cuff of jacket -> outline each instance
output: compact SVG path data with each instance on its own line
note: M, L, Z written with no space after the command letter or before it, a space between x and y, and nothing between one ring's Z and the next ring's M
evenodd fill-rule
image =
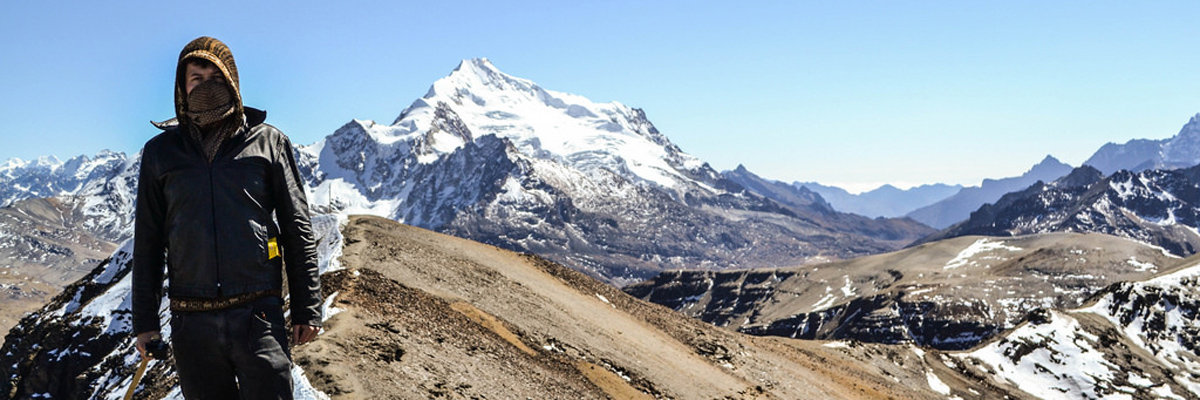
M304 310L300 312L296 310L292 310L292 325L306 325L316 327L322 327L322 319L319 312L315 314L308 310Z
M133 328L131 333L135 336L141 333L155 331L161 331L161 324L157 323L157 321L141 321L135 320L133 324Z

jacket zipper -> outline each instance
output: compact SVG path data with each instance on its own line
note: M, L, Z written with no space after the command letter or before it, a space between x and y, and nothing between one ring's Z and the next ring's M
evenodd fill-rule
M208 162L208 174L210 186L210 212L211 210L214 244L214 259L216 266L215 270L217 297L221 297L222 293L221 287L220 266L219 237L217 226L217 215L215 209L215 185L213 175L213 164L216 158L214 154L214 159Z
M222 142L218 147L212 159L208 160L202 149L202 145L197 147L200 151L200 155L207 160L208 172L210 187L210 208L213 224L214 251L216 267L215 269L216 281L217 297L221 297L222 293L220 271L220 266L219 237L217 226L217 214L215 208L215 186L213 174L215 161L222 154L222 150L230 144L229 141L241 132L236 132Z

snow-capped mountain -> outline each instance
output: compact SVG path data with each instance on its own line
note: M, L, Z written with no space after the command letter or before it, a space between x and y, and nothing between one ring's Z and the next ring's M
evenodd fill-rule
M576 95L547 90L530 81L501 73L486 59L464 60L450 75L435 82L427 94L405 109L390 126L356 119L318 143L300 149L298 162L312 189L313 208L327 212L372 214L510 249L537 253L618 284L633 281L670 268L715 268L793 264L816 258L843 258L895 249L897 237L853 231L854 227L817 222L725 178L696 157L684 153L653 126L643 111L617 103L596 103Z
M968 235L1008 236L1047 232L1094 232L1120 236L1159 246L1176 255L1182 256L1194 254L1200 247L1200 234L1196 231L1200 223L1200 167L1175 170L1148 170L1137 173L1121 170L1105 178L1096 168L1085 166L1077 169L1069 175L1051 183L1038 183L1024 190L1007 194L993 205L985 205L971 215L970 219L921 241Z
M1140 139L1131 140L1123 144L1107 143L1095 152L1084 164L1094 167L1107 175L1122 170L1137 172L1149 169L1165 169L1186 168L1200 164L1200 112L1187 122L1176 135L1170 138L1158 140Z
M82 184L119 168L125 159L123 154L104 151L94 157L79 156L63 162L52 156L43 157L30 161L12 158L0 166L0 207L8 205L17 200L33 197L50 197L79 190Z
M908 213L906 216L938 229L943 229L968 218L971 212L985 204L994 202L1006 193L1023 189L1039 181L1050 182L1071 172L1072 167L1049 155L1028 171L1020 176L1000 179L985 179L980 186L964 188L955 194L943 200Z
M0 167L0 207L6 207L23 199L57 197L61 202L73 204L71 208L81 220L78 226L100 237L112 242L118 242L132 236L132 220L133 200L135 195L138 164L140 157L128 158L125 154L105 150L92 157L81 155L62 162L52 157L44 157L34 161L10 160Z
M906 189L900 189L889 184L869 191L857 194L852 194L844 189L834 186L823 185L816 182L793 182L792 186L809 190L817 193L836 209L840 211L872 217L885 217L889 218L902 217L918 209L948 198L954 195L963 189L962 185L933 184L923 185Z
M80 156L64 162L45 157L34 162L11 160L0 168L0 190L6 202L0 209L0 287L4 293L4 307L0 314L0 328L6 330L24 313L36 309L66 285L82 277L122 241L132 236L133 202L136 182L137 160L127 159L123 154L104 151L94 157Z

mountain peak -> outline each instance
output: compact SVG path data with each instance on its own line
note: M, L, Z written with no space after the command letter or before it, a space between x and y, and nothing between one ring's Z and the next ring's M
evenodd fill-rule
M63 163L56 156L50 155L48 156L40 156L35 160L36 165L45 166L53 166L58 165Z
M514 77L501 71L487 58L463 59L458 66L446 77L435 82L430 92L425 97L430 98L440 94L465 95L469 92L475 92L485 88L496 90L507 90L516 89L522 91L532 91L541 90L531 81Z
M454 70L454 72L466 72L487 71L499 73L500 71L492 64L490 60L485 57L478 58L463 59L460 63Z
M1191 136L1200 136L1200 113L1197 113L1190 118L1188 122L1181 129L1175 137L1168 139L1170 141L1176 141L1180 139L1180 137Z
M461 61L449 75L436 81L425 96L415 101L399 115L392 125L375 136L384 144L404 140L424 143L413 148L434 150L421 159L422 163L458 148L471 138L492 134L510 141L522 154L568 163L588 173L607 174L613 172L635 180L668 187L695 184L696 171L705 165L699 159L684 153L653 127L643 111L616 102L598 103L579 95L545 89L530 80L503 73L485 57ZM716 176L711 169L700 175Z
M1085 165L1076 168L1069 174L1054 181L1054 184L1066 188L1090 185L1101 180L1104 176L1101 171L1091 166Z
M902 190L895 186L889 183L886 183L882 185L871 191L879 191L898 192L902 191Z
M1038 165L1047 164L1054 165L1063 164L1061 161L1051 155L1048 154L1040 161Z
M1064 175L1074 168L1069 165L1064 163L1051 155L1048 155L1037 164L1032 167L1025 175L1043 174L1052 172L1057 173L1053 178Z

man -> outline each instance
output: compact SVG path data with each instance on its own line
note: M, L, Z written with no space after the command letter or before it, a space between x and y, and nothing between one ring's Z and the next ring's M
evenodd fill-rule
M315 241L311 229L306 198L288 137L264 122L265 112L242 105L236 66L227 45L211 37L200 37L187 44L179 56L174 89L176 121L154 124L164 131L148 141L143 149L137 194L132 294L133 325L138 350L146 358L145 345L159 336L164 263L169 281L171 333L179 381L186 399L292 399L291 364L288 339L298 346L314 339L321 323L319 282ZM284 327L282 292L284 268L289 288L292 329Z

